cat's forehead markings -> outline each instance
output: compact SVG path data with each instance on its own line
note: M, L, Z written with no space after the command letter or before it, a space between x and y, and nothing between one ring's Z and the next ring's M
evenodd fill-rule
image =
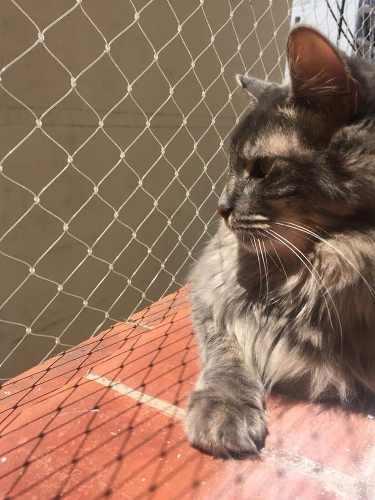
M295 132L291 131L286 132L281 130L271 131L267 133L261 133L255 142L248 141L244 144L243 153L245 157L249 158L260 155L273 156L282 156L295 151L296 148L301 149L301 145L297 135Z

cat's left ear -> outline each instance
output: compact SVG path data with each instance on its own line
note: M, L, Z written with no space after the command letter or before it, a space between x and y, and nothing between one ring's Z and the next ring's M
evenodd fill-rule
M323 112L338 125L345 123L355 115L358 109L360 96L360 89L359 84L353 77L345 57L327 38L311 27L301 25L292 30L288 39L287 50L288 62L291 80L292 98L300 105L310 107Z
M260 98L265 91L271 87L275 85L275 84L268 82L252 77L245 75L237 74L236 79L239 86L247 91L251 100L255 103L259 101Z

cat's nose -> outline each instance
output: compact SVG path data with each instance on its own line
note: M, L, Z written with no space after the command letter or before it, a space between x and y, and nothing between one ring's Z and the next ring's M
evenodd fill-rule
M225 219L229 219L228 218L232 211L233 210L231 205L228 203L222 203L220 200L217 209L218 213Z
M225 187L219 199L217 210L220 215L225 219L229 219L228 218L231 213L233 209L233 205L231 200L229 196L228 195L227 190Z
M225 219L229 219L228 218L231 213L233 209L233 203L229 195L228 194L226 189L225 188L221 195L219 200L217 210L220 215Z

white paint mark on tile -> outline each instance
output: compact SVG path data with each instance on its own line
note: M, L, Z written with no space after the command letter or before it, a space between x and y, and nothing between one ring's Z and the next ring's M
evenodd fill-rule
M185 417L185 410L165 401L132 388L122 383L103 377L92 372L90 372L84 377L88 380L94 381L103 386L108 387L122 395L129 397L140 403L144 404L157 410L167 416L182 419Z
M374 495L375 491L375 483L372 482L372 478L359 476L355 477L340 471L332 467L326 466L300 455L295 455L277 450L264 450L261 455L267 459L278 467L287 471L293 470L310 478L317 481L326 492L333 493L339 498L347 500L355 500L375 498L375 496L368 496L369 493Z

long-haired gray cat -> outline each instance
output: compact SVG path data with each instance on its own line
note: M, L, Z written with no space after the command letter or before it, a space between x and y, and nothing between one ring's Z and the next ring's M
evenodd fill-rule
M233 134L231 141L229 175L218 209L222 219L218 232L205 249L190 276L194 328L200 344L202 370L196 387L190 398L186 423L188 436L194 446L215 456L241 457L257 453L264 445L267 429L265 414L265 395L272 389L312 400L336 400L346 403L360 400L363 395L375 391L375 181L375 68L359 58L345 56L312 27L299 26L290 33L287 48L291 85L281 86L242 76L237 78L249 94L250 110Z

